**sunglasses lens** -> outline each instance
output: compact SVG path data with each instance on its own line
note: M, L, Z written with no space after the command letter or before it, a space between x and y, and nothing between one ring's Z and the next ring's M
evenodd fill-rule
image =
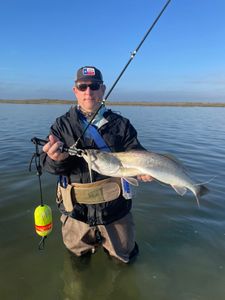
M83 83L85 84L81 84L77 85L78 90L82 91L86 91L87 87L88 87L92 90L94 91L99 90L100 86L100 84L98 83L94 83L88 84L90 85Z
M90 89L93 90L98 90L100 88L100 84L98 83L93 83L89 85Z
M83 91L85 91L87 88L87 84L80 84L78 85L77 86L78 90Z

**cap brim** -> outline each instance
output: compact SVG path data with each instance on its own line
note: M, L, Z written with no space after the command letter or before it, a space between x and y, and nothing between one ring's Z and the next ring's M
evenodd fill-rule
M87 77L77 79L75 82L84 82L88 81L95 82L103 83L104 82L100 80L92 77L89 77L85 76Z

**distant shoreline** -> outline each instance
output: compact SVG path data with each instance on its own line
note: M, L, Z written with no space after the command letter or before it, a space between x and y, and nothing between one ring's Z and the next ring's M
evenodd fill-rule
M225 102L218 102L214 103L210 102L147 102L139 101L141 102L135 101L128 102L122 101L107 101L107 106L153 106L158 107L156 106L163 107L225 107ZM53 105L58 104L65 105L69 105L76 104L76 100L62 100L54 99L56 100L48 99L44 99L22 100L6 100L2 99L4 100L0 100L0 104L38 104Z

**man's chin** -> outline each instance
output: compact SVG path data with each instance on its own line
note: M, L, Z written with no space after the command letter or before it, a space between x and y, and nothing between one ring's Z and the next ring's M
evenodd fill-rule
M85 109L90 111L94 111L98 109L101 104L102 103L97 102L99 103L96 103L90 102L88 106L88 102Z

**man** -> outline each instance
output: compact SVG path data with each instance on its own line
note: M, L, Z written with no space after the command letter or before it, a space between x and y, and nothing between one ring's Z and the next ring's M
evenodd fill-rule
M59 150L62 145L70 147L82 136L77 145L78 149L100 149L106 151L119 152L134 149L144 149L138 141L136 131L127 119L107 109L103 106L99 111L88 130L82 135L84 129L100 106L106 89L101 72L93 66L86 66L79 69L73 90L79 104L72 108L64 115L58 118L51 128L48 143L43 147L42 162L44 169L51 173L60 175L60 181L58 187L58 205L62 215L62 234L64 243L69 250L78 256L88 253L94 253L97 247L101 244L108 254L126 263L138 254L138 247L135 241L134 226L132 216L130 211L132 202L126 182L120 179L108 178L93 171L92 176L93 180L91 184L88 166L82 157L72 156ZM147 175L141 175L138 179L145 181L150 181L151 177Z

